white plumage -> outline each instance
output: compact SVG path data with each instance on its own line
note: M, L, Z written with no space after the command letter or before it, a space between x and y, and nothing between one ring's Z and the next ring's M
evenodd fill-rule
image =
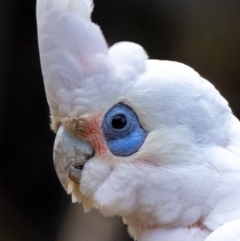
M98 26L91 22L92 2L87 0L38 0L37 7L38 35L41 63L47 97L52 119L52 127L57 133L54 150L54 160L57 173L61 182L67 191L72 194L73 201L82 202L86 210L96 208L106 215L121 215L132 236L138 241L204 241L236 241L240 239L240 123L232 113L226 101L210 83L188 66L175 62L168 61L150 60L141 46L128 42L119 43L109 48ZM121 111L114 118L124 114L131 116L129 120L135 127L139 120L140 126L135 128L137 134L130 138L127 134L119 145L123 147L120 153L118 145L112 145L118 138L109 139L107 116L114 108ZM124 155L126 148L125 143L129 143L129 148L136 148L130 154ZM64 145L68 139L71 144L71 151ZM124 132L118 136L123 138Z

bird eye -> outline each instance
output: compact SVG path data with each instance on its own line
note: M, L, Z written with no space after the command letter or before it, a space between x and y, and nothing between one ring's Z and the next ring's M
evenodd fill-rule
M146 137L146 131L142 127L135 112L128 106L124 104L120 103L111 108L106 114L103 119L102 129L109 149L114 155L121 156L128 156L136 152L142 145Z
M122 115L117 115L113 117L112 122L112 124L113 128L118 129L122 129L126 126L127 122L127 121L125 116L121 114Z

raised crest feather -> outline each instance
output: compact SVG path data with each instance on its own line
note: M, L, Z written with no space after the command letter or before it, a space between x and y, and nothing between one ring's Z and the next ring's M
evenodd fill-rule
M75 12L85 19L89 19L91 18L91 14L94 6L92 0L81 0L83 1L75 0L39 0L41 1L37 1L37 17L38 21L41 21L46 15L55 11L71 11Z

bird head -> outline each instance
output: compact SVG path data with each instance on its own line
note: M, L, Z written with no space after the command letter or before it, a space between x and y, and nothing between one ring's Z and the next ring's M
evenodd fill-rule
M83 204L86 211L96 208L106 215L119 215L125 217L136 216L142 225L154 225L158 222L162 225L190 225L198 221L204 215L201 206L212 188L212 172L206 171L212 165L205 149L215 145L224 146L226 142L226 132L219 132L220 126L224 129L230 119L231 111L227 103L212 85L191 68L181 63L148 59L147 53L140 45L128 42L120 42L109 48L99 27L91 21L92 2L88 0L38 0L37 7L38 37L42 70L47 98L51 115L51 127L56 133L54 148L54 164L59 180L66 191L72 195L72 200Z

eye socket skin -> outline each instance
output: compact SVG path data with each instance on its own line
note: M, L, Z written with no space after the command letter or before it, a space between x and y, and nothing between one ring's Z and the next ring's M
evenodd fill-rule
M145 130L144 130L139 122L138 118L134 111L128 106L122 103L119 103L111 108L106 114L103 119L103 124L102 126L104 135L109 149L114 155L119 156L128 156L136 152L142 145L145 140L147 134Z

